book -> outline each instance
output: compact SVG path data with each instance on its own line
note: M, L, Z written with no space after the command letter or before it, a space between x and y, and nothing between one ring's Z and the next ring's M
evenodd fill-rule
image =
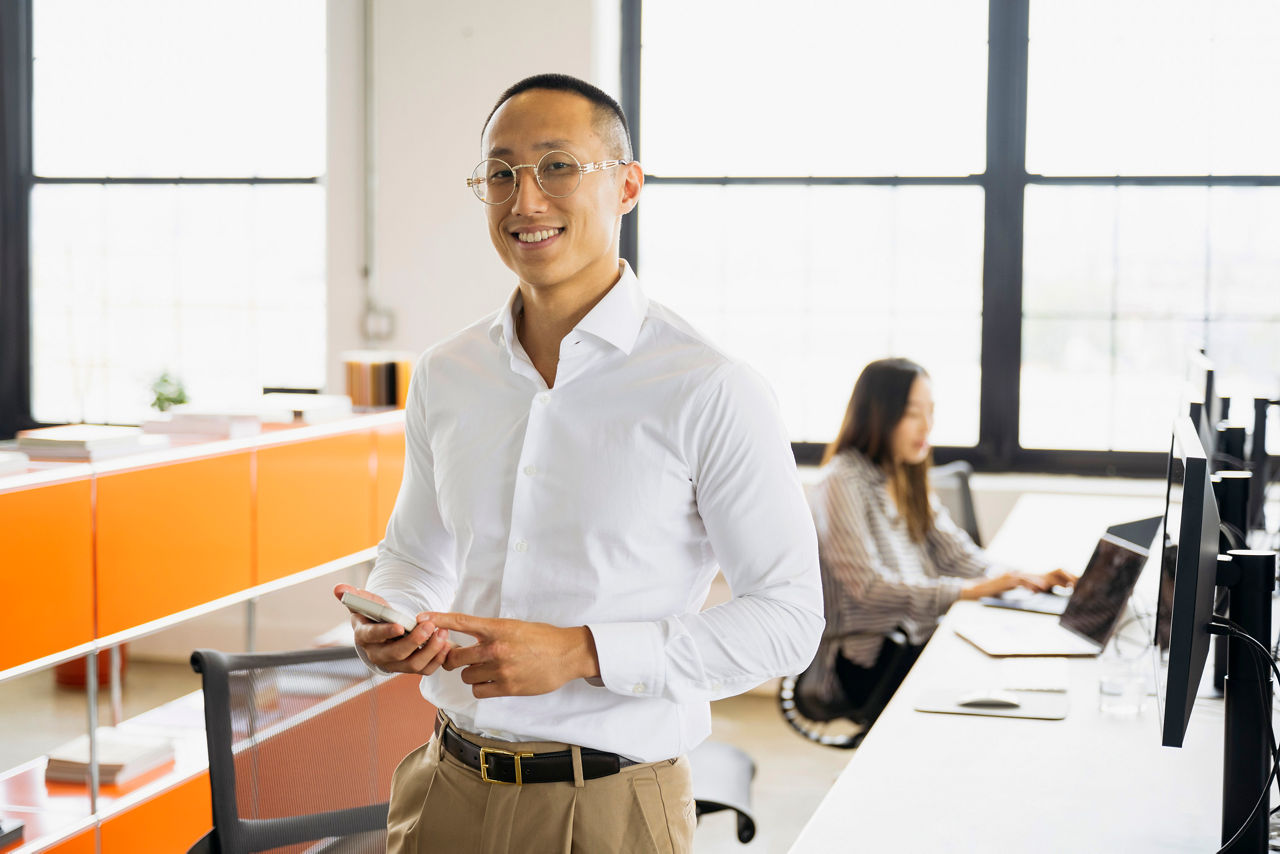
M260 434L262 427L262 418L259 412L201 409L181 405L173 407L167 414L143 422L142 428L145 433L179 435L206 438L237 438Z
M338 420L352 416L353 411L351 398L345 395L310 394L302 393L269 393L263 395L261 400L264 421L300 421L306 424L315 424Z
M143 434L139 428L130 428L138 431L136 438L129 443L85 447L74 444L62 445L31 446L23 447L23 451L33 460L50 461L99 461L115 457L167 448L170 444L168 436Z
M29 458L26 453L15 451L0 451L0 476L27 472L29 465Z
M22 842L24 837L24 823L15 819L0 818L0 848L2 848Z
M141 428L135 427L88 424L70 424L58 426L25 430L17 432L19 450L38 449L76 449L91 451L136 445L142 435Z
M342 354L346 375L347 391L357 409L364 411L405 407L408 385L415 358L414 354L386 351L350 351Z
M123 732L111 727L100 727L97 731L97 754L100 785L121 785L174 759L173 743L170 739ZM45 780L55 782L85 783L89 781L89 738L86 733L50 751L45 773Z

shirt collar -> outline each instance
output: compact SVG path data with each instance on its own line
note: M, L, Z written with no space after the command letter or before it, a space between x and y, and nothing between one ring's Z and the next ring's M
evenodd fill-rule
M622 270L619 280L578 324L577 330L588 333L607 342L628 355L633 349L648 309L648 299L641 290L638 280L625 259L620 262Z
M588 333L608 343L627 354L631 354L648 310L649 301L641 289L637 278L625 259L620 261L621 277L579 323L573 331ZM515 337L514 318L524 303L518 286L489 326L489 335L494 344L505 344L507 352L512 352Z

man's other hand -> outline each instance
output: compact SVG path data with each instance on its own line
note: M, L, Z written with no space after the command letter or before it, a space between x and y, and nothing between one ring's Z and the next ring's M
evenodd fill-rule
M406 633L398 624L372 621L361 615L351 613L355 642L365 654L369 662L382 670L426 675L434 672L443 664L452 645L448 640L448 631L433 624L426 613L417 614L417 625ZM385 605L387 601L376 594L341 582L332 591L339 602L345 593L350 592Z
M552 692L573 679L599 676L599 666L593 637L586 626L566 628L546 624L507 619L485 618L456 613L425 614L437 627L473 635L477 640L476 644L452 648L447 654L444 665L446 670L460 669L463 682L472 686L472 693L477 698L536 695Z

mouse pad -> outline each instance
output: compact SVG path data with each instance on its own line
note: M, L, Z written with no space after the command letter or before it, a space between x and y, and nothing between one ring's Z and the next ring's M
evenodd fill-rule
M942 692L936 691L921 696L915 704L915 709L920 712L1050 720L1061 720L1065 718L1069 709L1069 699L1065 693L1038 692L1015 692L1020 704L1017 708L970 707L958 705L956 701L965 692L956 690Z

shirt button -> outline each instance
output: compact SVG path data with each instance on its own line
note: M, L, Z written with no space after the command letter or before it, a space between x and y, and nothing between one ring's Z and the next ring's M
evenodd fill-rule
M524 468L524 473L528 476L535 476L538 472L537 466L529 465Z
M528 545L526 541L522 540L518 540L514 545L515 551L523 553L527 551Z
M536 399L538 403L546 405L550 400L550 394L545 392L537 395Z
M632 686L633 693L639 694L643 693L646 689L645 683L637 683Z

